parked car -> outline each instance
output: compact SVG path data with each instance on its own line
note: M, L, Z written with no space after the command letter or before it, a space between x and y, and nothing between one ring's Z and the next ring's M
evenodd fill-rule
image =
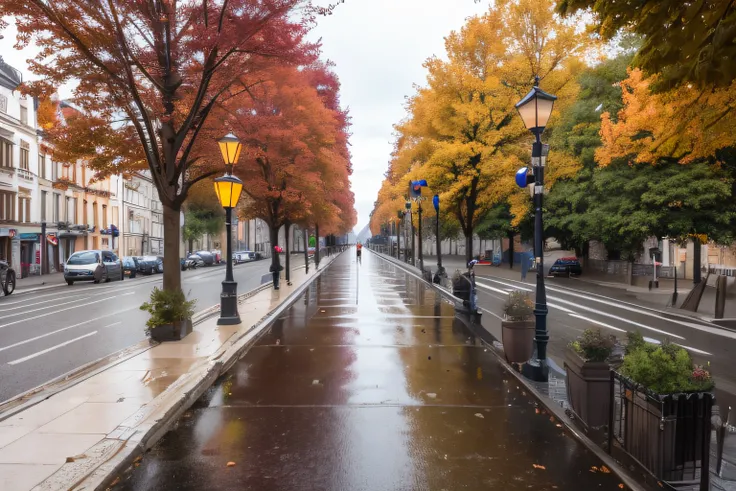
M138 271L143 274L147 274L148 275L161 272L163 271L163 266L162 259L156 256L144 256L137 258L138 264Z
M549 271L549 275L554 276L562 276L569 277L572 275L582 275L582 267L577 257L564 257L556 260Z
M192 268L201 267L205 265L205 263L202 257L198 254L190 254L187 258L187 260L192 261L193 265Z
M213 250L209 252L214 255L215 260L215 264L220 264L220 263L222 260L222 255L220 250Z
M205 266L211 266L215 264L216 260L215 255L208 251L197 251L196 254L197 255L203 260Z
M0 259L0 287L3 291L6 296L12 294L15 288L16 284L16 276L15 272L6 261Z
M251 251L240 251L233 253L233 261L237 264L248 262L256 260L256 254Z
M77 281L93 281L94 283L107 282L114 280L124 280L124 274L122 262L115 254L110 251L96 250L77 251L71 255L64 266L64 278L68 285L72 285Z
M163 260L164 260L163 256L159 255L157 256L156 256L159 261L159 270L158 272L163 274Z
M135 278L138 272L138 262L136 257L132 256L126 256L122 258L123 272L131 278Z

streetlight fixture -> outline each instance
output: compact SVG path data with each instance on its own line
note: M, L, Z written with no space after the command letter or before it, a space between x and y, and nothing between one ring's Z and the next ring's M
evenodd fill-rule
M537 268L537 275L536 296L534 313L536 318L535 329L535 348L533 357L524 365L522 373L533 380L547 382L548 378L548 368L546 350L549 338L546 322L548 312L544 279L543 248L543 218L542 214L544 181L544 169L549 146L541 144L541 135L551 115L556 97L543 91L539 87L539 77L535 77L535 82L531 91L515 106L525 125L535 135L535 141L532 146L532 161L534 185L533 190L535 213L535 252Z
M218 320L218 325L232 325L241 323L237 306L237 282L234 282L232 264L232 209L237 206L243 187L243 182L237 177L232 175L232 169L239 157L242 147L240 141L233 134L229 134L218 141L219 146L228 172L224 176L214 179L214 187L218 200L226 213L226 276L222 284L220 318Z
M404 213L402 210L398 210L397 213L397 232L396 230L397 236L397 260L401 260L401 243L400 239L403 232L402 227L402 221L404 217Z
M435 283L440 283L440 277L446 276L446 274L442 264L441 251L440 223L439 221L440 207L440 200L438 195L434 195L432 200L434 208L436 212L436 219L435 223L436 227L436 242L437 264L437 272L435 276Z

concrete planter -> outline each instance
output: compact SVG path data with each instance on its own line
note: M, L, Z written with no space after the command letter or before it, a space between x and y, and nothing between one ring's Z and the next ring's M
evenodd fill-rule
M185 319L172 324L166 324L157 326L154 328L150 329L150 333L151 339L159 342L174 341L178 341L182 339L187 335L192 332L193 328L191 319Z
M607 362L594 362L586 361L576 352L568 347L565 354L566 383L568 399L576 416L588 427L598 428L608 424L610 412L611 394L611 386L610 367Z
M535 324L534 320L518 321L510 321L504 320L502 323L502 340L505 356L508 362L513 363L523 363L527 361L531 358L533 351L533 343L535 332Z

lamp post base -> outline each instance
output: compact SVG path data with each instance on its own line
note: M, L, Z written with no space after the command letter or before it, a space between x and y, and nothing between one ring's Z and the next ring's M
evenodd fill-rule
M521 371L522 375L531 380L538 382L548 382L549 378L549 368L546 360L543 360L532 358L522 366L522 370Z
M221 306L220 316L217 323L219 325L233 325L241 323L237 306L237 282L224 280L222 283Z

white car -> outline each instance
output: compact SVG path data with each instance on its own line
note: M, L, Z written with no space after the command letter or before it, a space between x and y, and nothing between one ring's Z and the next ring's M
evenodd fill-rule
M234 263L238 264L253 261L256 259L255 253L250 251L239 251L234 253L233 254L233 259Z

